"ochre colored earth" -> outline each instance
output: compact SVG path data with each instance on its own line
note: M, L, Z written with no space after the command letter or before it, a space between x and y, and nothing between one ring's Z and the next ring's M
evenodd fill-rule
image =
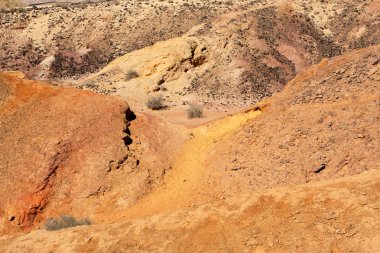
M0 252L306 252L380 252L380 28L379 24L380 2L376 0L323 0L195 1L106 1L71 3L56 1L30 6L35 0L19 2L0 1ZM47 221L69 216L89 220L91 224L51 231L46 225ZM147 100L159 97L164 101L159 110L149 108ZM188 118L188 109L203 108L201 118Z

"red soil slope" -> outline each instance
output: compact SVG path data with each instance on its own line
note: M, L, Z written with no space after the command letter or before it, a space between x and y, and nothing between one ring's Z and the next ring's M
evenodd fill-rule
M107 171L113 169L114 162L119 166L128 158L129 150L127 146L129 139L127 124L132 115L127 103L112 97L106 97L90 92L79 91L74 89L53 87L46 84L18 79L10 75L0 74L0 83L0 149L0 230L6 230L18 227L26 228L34 222L43 219L42 214L49 204L51 210L68 211L75 206L78 213L84 203L91 204L91 196L102 193L105 182L99 182L98 178L104 178L106 182L112 178L106 178Z

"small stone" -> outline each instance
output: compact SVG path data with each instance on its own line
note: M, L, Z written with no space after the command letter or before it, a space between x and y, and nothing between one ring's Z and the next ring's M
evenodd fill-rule
M319 167L314 170L314 173L319 173L326 168L326 165L325 164L321 164Z
M160 87L158 86L153 86L152 88L151 86L151 91L155 92L160 90Z

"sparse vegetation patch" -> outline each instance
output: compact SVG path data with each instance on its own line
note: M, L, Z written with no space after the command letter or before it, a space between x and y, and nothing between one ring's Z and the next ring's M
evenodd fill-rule
M150 109L155 110L159 110L163 108L164 106L163 101L164 103L164 101L163 97L158 95L159 96L155 96L149 97L146 103L147 107Z
M186 112L187 112L187 115L189 119L197 118L201 118L203 115L203 108L199 105L195 104L191 104L189 108L188 108Z
M58 218L48 218L45 224L45 229L49 231L59 230L72 227L79 226L87 225L91 225L91 221L87 218L82 219L78 220L74 217L70 215L63 215Z
M127 81L128 81L135 78L139 77L139 74L135 71L134 70L130 70L130 72L129 70L125 76L124 80Z

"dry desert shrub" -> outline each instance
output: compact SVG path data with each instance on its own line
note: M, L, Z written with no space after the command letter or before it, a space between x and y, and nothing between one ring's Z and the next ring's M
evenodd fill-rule
M195 104L191 104L189 108L188 108L186 112L187 112L187 115L189 119L198 118L199 118L203 116L203 108L199 105Z
M146 103L146 106L150 109L155 110L159 110L163 108L164 106L163 104L164 100L162 96L151 96L153 97L149 97Z
M65 9L69 9L69 4L67 3L56 3L56 7L59 7Z
M45 224L45 229L49 231L59 230L72 227L86 225L91 225L91 221L87 218L79 220L70 215L63 215L58 218L48 218Z
M139 77L139 75L136 71L132 70L129 70L126 74L124 80L127 81L128 81L135 78Z

